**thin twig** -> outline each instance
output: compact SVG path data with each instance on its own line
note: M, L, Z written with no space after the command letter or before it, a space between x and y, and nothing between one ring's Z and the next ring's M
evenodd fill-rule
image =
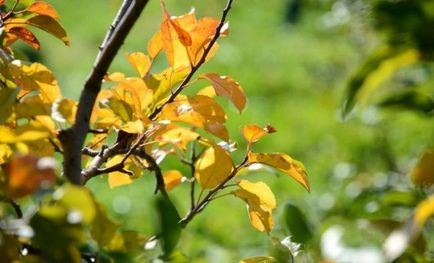
M13 7L12 8L3 18L2 16L2 21L6 20L13 16L16 8L17 8L18 4L19 4L20 0L16 0Z
M205 62L207 56L218 39L220 37L222 28L224 27L227 15L230 11L233 0L229 0L224 10L219 24L216 29L216 31L213 37L209 43L202 56L198 63L192 67L190 72L184 80L179 86L164 103L156 108L149 116L149 120L154 120L161 111L167 104L172 103L175 99L189 84L192 78L197 71Z
M190 186L191 184L190 193L191 205L191 209L194 209L195 207L195 187L196 183L195 176L195 164L197 156L196 155L196 141L192 141L192 146L191 161L189 165L191 170L191 179Z
M11 205L15 212L18 219L19 217L19 219L23 218L23 213L21 208L20 205L13 200L12 199L8 199L7 202Z
M63 172L70 181L75 184L83 184L89 179L82 175L81 166L81 159L82 155L81 150L85 140L86 135L89 130L89 123L91 114L97 97L101 89L102 81L108 70L112 62L130 31L144 9L149 0L125 0L119 10L118 14L114 20L107 34L100 51L97 56L94 66L85 84L80 96L75 122L72 128L63 131L59 134L59 138L62 143L64 152Z

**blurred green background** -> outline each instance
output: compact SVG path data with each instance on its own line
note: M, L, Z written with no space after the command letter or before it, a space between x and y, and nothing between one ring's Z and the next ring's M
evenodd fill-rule
M230 35L220 41L221 47L216 57L202 68L200 72L213 72L231 76L241 83L248 97L247 109L240 115L225 99L221 101L227 111L229 131L232 139L239 142L240 153L245 148L239 130L244 124L273 125L278 132L265 138L254 147L257 152L285 152L304 163L308 172L312 190L309 195L292 179L270 171L258 171L249 177L252 181L262 180L268 182L279 203L274 215L276 227L272 234L280 239L290 234L283 219L285 204L296 204L305 215L314 234L314 239L303 247L304 251L319 251L321 234L330 226L339 225L344 228L344 242L351 247L375 246L379 249L387 234L372 228L370 219L378 219L388 213L387 217L401 222L409 217L411 209L383 209L385 199L402 199L384 196L391 193L406 195L411 187L408 174L422 150L434 143L433 122L428 117L411 112L381 111L369 104L359 108L343 122L340 112L345 86L351 74L371 51L383 40L372 31L368 1L348 1L312 0L300 1L298 17L288 16L289 0L236 0L229 15ZM54 71L65 96L77 99L87 75L90 71L99 46L122 0L87 1L83 0L64 1L52 0L71 39L72 47L65 47L57 40L43 33L38 34L42 44L42 51L34 55ZM235 262L246 257L267 254L269 236L255 230L250 224L245 205L234 197L225 197L214 202L190 224L181 239L180 250L191 258L191 262ZM149 173L133 184L110 190L104 178L96 178L89 183L90 188L118 221L123 223L124 230L138 230L148 237L154 234L156 217L152 199L154 179ZM152 0L129 36L110 70L135 74L125 58L125 52L146 51L146 45L153 33L158 30L161 17L160 1ZM198 16L220 17L225 1L221 0L165 0L172 15L186 14L194 5ZM187 184L170 193L183 214L187 211L189 203ZM165 169L179 169L188 171L182 164L170 159L164 165ZM427 86L434 84L429 75L430 67L418 70L423 72ZM317 255L304 255L305 262L316 262Z

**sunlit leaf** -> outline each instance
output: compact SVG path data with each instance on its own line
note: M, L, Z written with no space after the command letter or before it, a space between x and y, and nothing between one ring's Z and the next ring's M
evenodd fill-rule
M12 156L13 152L10 146L6 144L0 144L0 165L1 165L8 161L11 156Z
M52 6L45 2L39 1L37 1L33 3L27 8L28 13L29 12L36 13L36 14L48 16L58 21L59 21L60 18L58 13L57 12Z
M20 198L33 193L41 187L46 187L52 185L56 178L54 171L54 159L45 157L46 158L39 158L32 156L13 157L8 167L7 186L6 193L11 198Z
M291 157L285 154L281 153L271 153L267 154L259 153L254 153L250 152L248 155L248 159L249 163L261 163L275 168L289 175L298 182L308 191L310 191L309 180L308 182L307 174L305 170L304 165L300 162L291 158Z
M276 131L272 126L268 125L268 126L264 128L260 128L259 126L255 125L247 125L243 127L242 132L243 135L247 142L250 144L254 143L258 141L267 134L272 133Z
M434 153L432 150L428 149L423 152L423 153L416 165L411 172L411 179L414 184L418 186L430 186L434 184Z
M204 152L198 160L197 159L195 177L203 188L212 188L216 186L221 183L229 176L233 169L233 165L232 160L229 154L218 145L214 145L205 150Z
M162 143L170 143L175 145L179 147L184 150L188 149L187 148L187 144L190 142L197 140L199 138L199 134L195 132L190 129L184 127L180 127L172 125L168 126L167 130L162 132L156 139Z
M18 127L14 129L12 129L6 126L0 126L0 143L11 143L9 144L20 142L40 140L51 136L51 132L44 126L40 122L36 121L33 121L29 123Z
M146 78L145 79L146 85L154 91L153 96L153 104L156 105L160 104L163 101L171 94L173 88L180 83L185 79L189 72L189 67L180 67L175 69L169 68L158 74L154 74Z
M177 170L169 170L163 174L163 176L165 187L166 190L169 191L171 190L180 184L181 184L182 180L182 174Z
M120 127L121 130L128 133L135 134L139 134L144 132L144 126L142 121L140 120L135 120L137 121L132 121L128 122Z
M149 54L151 58L152 59L153 59L160 53L163 48L163 44L162 40L161 33L159 30L152 38L148 43L147 48Z
M62 206L67 208L68 212L78 212L76 219L77 223L81 222L89 224L93 221L97 213L95 203L93 197L91 193L87 188L79 186L70 185L66 185L61 188L57 189L53 196L56 201L57 206Z
M220 76L217 74L212 73L208 73L200 76L200 78L208 79L212 85L215 89L217 95L225 97L229 99L237 108L241 113L244 108L246 104L246 97L242 88L239 83L235 81L231 78L226 76Z
M265 183L261 182L253 183L246 180L241 180L237 185L241 188L234 191L233 194L247 203L248 207L249 214L250 220L253 226L260 231L264 231L271 232L272 228L273 228L272 211L276 206L276 201L274 195L269 187Z
M142 169L140 166L136 165L136 163L131 159L133 158L129 158L125 161L124 165L124 169L125 171L129 171L132 175L119 171L110 172L108 175L108 180L109 186L110 188L114 188L120 186L130 184L133 182L133 179L137 178L141 175ZM118 164L123 160L124 156L125 155L118 155L108 160L106 164L106 167L111 167Z
M36 96L27 96L18 103L15 104L13 108L15 112L15 118L17 119L24 118L28 118L40 115L44 115L49 116L51 115L51 110L52 106L51 103L48 103L44 101L40 95Z
M70 41L68 36L66 32L59 23L55 19L50 16L43 14L45 15L39 15L31 18L25 21L25 23L36 27L49 33L59 39L63 41L66 45L70 46Z
M139 74L140 78L144 78L149 71L150 68L152 64L151 59L146 55L141 52L136 52L129 54L127 57L130 63L137 72Z
M420 228L426 223L428 219L434 215L434 195L432 195L418 204L415 210L414 219L414 223Z

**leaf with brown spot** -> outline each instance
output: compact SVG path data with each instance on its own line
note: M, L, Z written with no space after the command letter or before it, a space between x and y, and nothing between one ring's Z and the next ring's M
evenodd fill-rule
M30 31L23 27L14 27L10 29L9 28L8 33L13 35L20 39L30 46L36 50L39 50L40 48L40 44L38 40L34 34Z

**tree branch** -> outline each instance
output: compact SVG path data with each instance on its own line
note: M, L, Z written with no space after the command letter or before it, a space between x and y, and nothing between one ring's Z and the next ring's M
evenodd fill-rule
M233 0L228 0L227 4L224 10L219 24L216 29L216 31L214 35L199 61L196 65L192 66L191 71L184 80L179 86L164 103L155 109L149 116L149 120L154 120L164 107L166 105L173 102L178 95L187 87L192 78L199 68L203 65L206 60L206 58L209 53L221 34L221 31L225 24L226 18L231 8Z
M59 138L62 143L64 151L63 174L74 184L81 184L86 181L81 177L81 151L86 135L89 130L89 121L98 93L100 92L103 78L116 55L130 31L144 9L149 0L125 0L122 5L107 34L98 54L92 70L85 84L80 96L75 122L72 128L63 131L59 134Z

